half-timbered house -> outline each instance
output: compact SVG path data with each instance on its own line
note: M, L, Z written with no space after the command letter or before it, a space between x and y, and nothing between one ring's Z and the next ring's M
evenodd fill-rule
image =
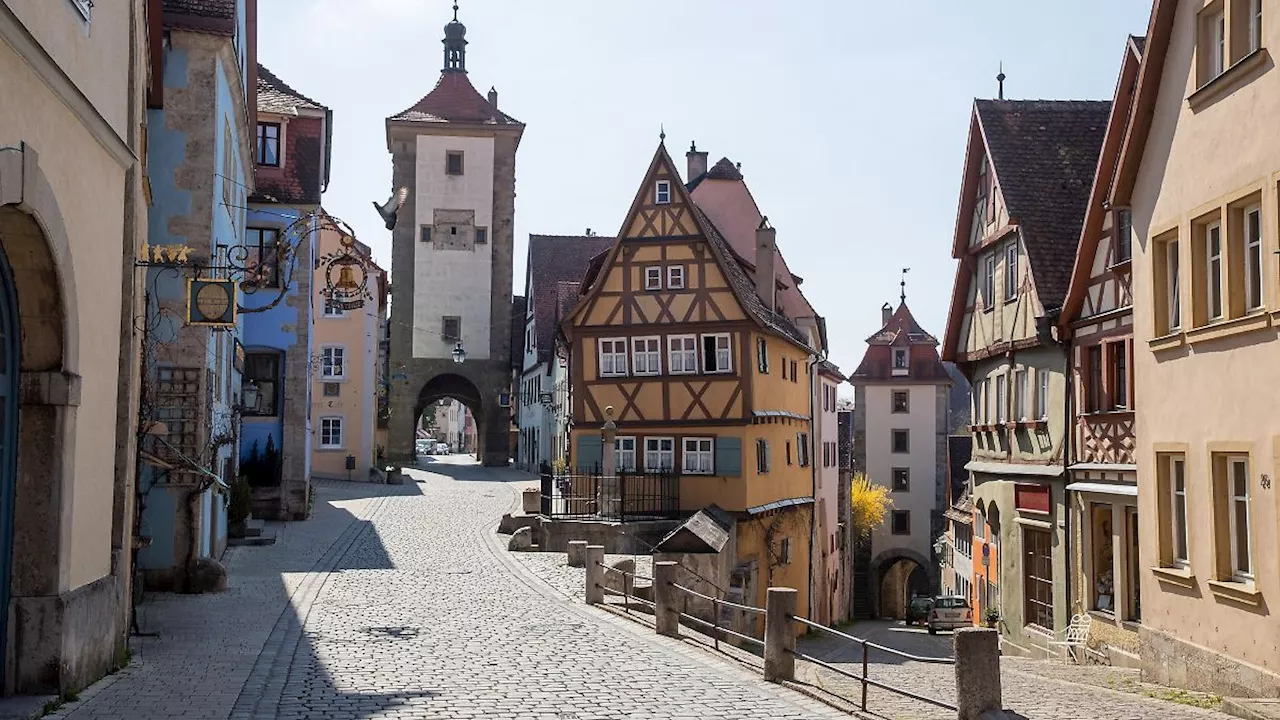
M792 321L777 311L773 267L776 232L761 222L755 238L757 272L750 273L709 218L695 205L663 145L659 146L611 250L588 268L580 301L561 325L571 347L573 422L571 433L572 464L579 469L595 466L603 454L601 427L611 418L616 425L615 462L618 469L674 473L678 479L678 507L687 514L714 505L734 516L735 577L747 603L762 606L767 586L796 587L800 609L808 607L813 495L810 364L816 361L815 349Z
M1052 330L1064 299L1111 102L976 100L972 114L953 248L958 263L942 357L955 363L972 385L972 460L965 466L971 477L975 511L985 519L1003 518L998 526L973 527L973 533L992 538L1000 561L995 573L1005 640L1028 651L1047 646L1055 629L1065 626L1069 616L1066 590L1067 560L1065 528L1066 351Z
M1072 439L1070 444L1069 483L1072 612L1091 612L1098 622L1091 635L1097 650L1108 655L1111 664L1136 665L1138 649L1136 623L1140 621L1137 492L1134 421L1132 296L1130 287L1131 243L1131 218L1128 208L1112 209L1106 203L1115 174L1116 162L1126 130L1140 63L1144 38L1129 37L1126 41L1123 62L1086 212L1077 253L1058 329L1060 336L1070 340Z

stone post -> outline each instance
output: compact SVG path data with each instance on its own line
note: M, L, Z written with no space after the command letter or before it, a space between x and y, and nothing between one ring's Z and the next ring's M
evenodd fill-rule
M673 585L676 579L678 563L671 561L659 561L654 564L654 590L656 631L660 634L675 637L679 637L679 604L677 596L678 591Z
M599 489L599 512L606 517L620 519L621 501L619 490L619 482L617 474L615 444L617 429L614 419L614 408L610 405L605 408L606 421L602 427L602 449L601 464L602 472Z
M581 568L585 566L585 556L587 545L587 541L583 540L572 540L568 542L567 559L568 567Z
M604 547L600 545L587 545L585 549L585 600L587 604L600 604L604 602L604 571L603 567L604 557Z
M978 720L984 712L1002 709L1002 700L999 646L999 635L997 630L987 628L971 627L957 630L954 634L954 647L958 720Z
M790 588L771 587L767 589L764 658L764 678L769 681L793 680L795 661L793 653L795 648L795 635L791 618L795 612L797 600L797 590Z

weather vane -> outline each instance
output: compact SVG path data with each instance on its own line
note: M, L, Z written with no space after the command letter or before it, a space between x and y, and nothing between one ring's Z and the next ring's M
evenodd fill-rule
M902 270L902 275L900 283L901 292L900 293L900 298L901 302L905 304L905 286L906 282L905 280L906 276L910 269L909 267L904 267Z
M453 21L456 22L458 21L458 13L459 7L457 2L455 1L452 7L454 15L453 17Z

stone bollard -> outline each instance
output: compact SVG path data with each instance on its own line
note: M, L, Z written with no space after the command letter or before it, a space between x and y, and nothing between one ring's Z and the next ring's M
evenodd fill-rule
M587 545L585 549L584 561L585 565L585 600L587 604L600 604L604 602L604 580L603 575L604 547L600 545Z
M1002 707L999 643L998 630L987 628L972 627L956 630L953 636L956 678L956 693L959 720L977 720L987 711L1000 711Z
M679 637L679 602L677 596L678 592L674 586L676 580L678 563L671 561L659 561L654 564L654 587L656 631L660 634L675 637Z
M790 588L771 587L767 589L764 658L764 678L769 681L794 680L795 659L793 653L795 646L795 635L791 618L795 612L797 600L797 590Z
M583 540L572 540L568 542L567 557L567 563L569 567L580 568L584 567L585 561L585 552L587 545L587 541Z

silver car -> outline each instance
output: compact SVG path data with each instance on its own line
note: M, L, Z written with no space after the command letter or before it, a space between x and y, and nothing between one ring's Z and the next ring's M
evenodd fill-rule
M935 634L939 630L952 630L973 626L972 612L967 598L960 596L942 596L935 598L928 617L928 634Z

